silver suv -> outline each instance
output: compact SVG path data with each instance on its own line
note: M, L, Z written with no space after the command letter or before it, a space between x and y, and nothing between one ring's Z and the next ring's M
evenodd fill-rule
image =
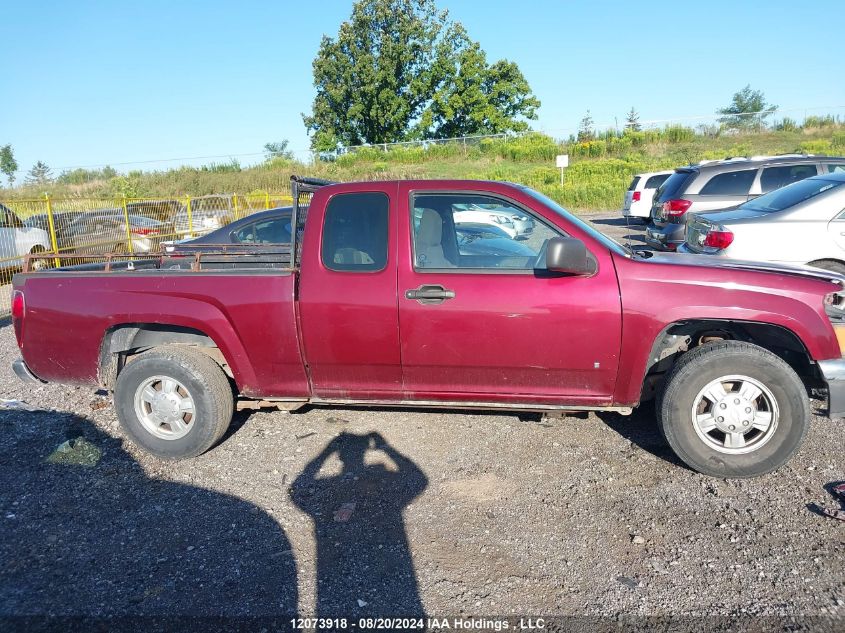
M829 157L796 154L767 157L735 158L716 161L703 161L695 165L678 168L655 193L645 237L647 244L659 250L675 250L685 239L686 213L731 209L757 196L812 176L845 170L845 157Z

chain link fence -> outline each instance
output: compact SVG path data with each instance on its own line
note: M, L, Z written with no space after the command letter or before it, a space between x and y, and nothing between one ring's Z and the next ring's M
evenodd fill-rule
M54 254L54 258L37 259L35 268L48 268L85 262L85 255L93 256L114 253L128 257L159 252L162 242L188 239L202 235L256 212L291 205L292 199L289 192L269 194L222 194L165 198L81 198L22 200L0 201L0 316L9 315L12 276L21 269L27 254Z

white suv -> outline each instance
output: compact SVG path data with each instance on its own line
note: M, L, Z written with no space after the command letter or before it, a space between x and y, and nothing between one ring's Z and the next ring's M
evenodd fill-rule
M625 195L623 204L622 215L626 217L632 217L648 219L650 215L654 195L659 186L674 172L674 170L645 173L635 175Z

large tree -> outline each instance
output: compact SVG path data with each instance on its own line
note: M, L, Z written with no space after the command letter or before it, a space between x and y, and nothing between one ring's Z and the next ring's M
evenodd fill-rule
M7 176L9 187L13 186L15 175L18 169L18 164L14 157L12 146L8 143L7 145L0 147L0 171Z
M447 11L439 11L433 0L359 0L354 4L350 19L342 24L336 38L324 37L313 64L314 82L317 92L310 114L303 117L315 150L328 151L340 146L401 141L411 138L440 138L451 135L522 128L519 116L533 118L539 104L515 64L503 61L489 66L478 44L468 39L462 25L449 20ZM472 92L472 98L460 103L456 93L464 88Z
M733 129L742 129L755 128L763 125L765 119L778 109L776 105L766 103L763 91L753 90L750 85L746 85L743 89L734 94L730 105L716 111L723 116L718 119L725 127Z
M431 101L424 111L417 128L423 138L449 138L462 136L526 131L529 126L525 119L536 119L536 111L540 104L539 100L533 95L527 81L515 63L502 59L489 66L485 53L478 43L468 39L462 29L458 27L455 41L456 53L448 62L448 71L444 80L434 93Z

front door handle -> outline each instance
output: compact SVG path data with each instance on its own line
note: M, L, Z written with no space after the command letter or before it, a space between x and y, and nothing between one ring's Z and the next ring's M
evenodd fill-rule
M428 285L424 284L415 289L406 290L405 297L410 300L415 300L422 304L441 304L446 300L455 298L455 291L446 289L440 285Z

